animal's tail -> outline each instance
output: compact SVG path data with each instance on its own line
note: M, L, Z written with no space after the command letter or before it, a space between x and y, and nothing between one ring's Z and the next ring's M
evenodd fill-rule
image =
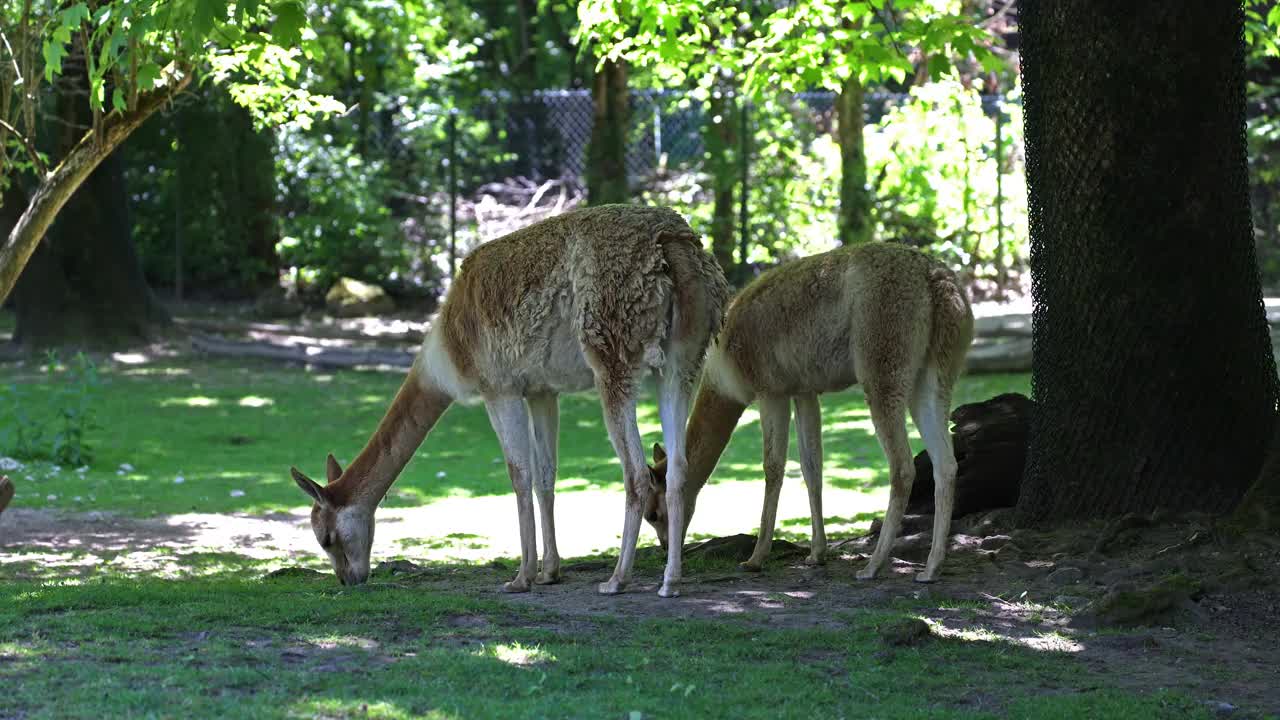
M672 337L684 344L693 343L703 349L720 332L729 298L729 287L722 271L712 257L702 248L700 238L694 233L668 233L660 234L658 241L666 259L673 284L673 318ZM702 358L696 363L700 368Z
M945 267L935 267L929 270L928 284L932 311L927 365L932 366L948 390L953 386L964 366L965 358L973 338L974 321L970 304L967 295L953 272Z

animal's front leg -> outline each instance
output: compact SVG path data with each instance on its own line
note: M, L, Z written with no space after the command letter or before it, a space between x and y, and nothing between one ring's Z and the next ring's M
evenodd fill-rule
M626 503L620 552L613 575L605 582L600 584L598 589L601 594L616 594L622 592L629 581L635 555L643 508L650 492L648 472L636 418L636 404L633 395L611 396L607 389L603 389L601 394L606 424L611 441L622 463L626 496Z
M790 416L789 397L776 395L762 395L759 400L760 413L763 436L763 467L765 475L765 494L758 537L751 557L745 562L740 564L740 569L759 573L770 551L776 523L776 514L786 463Z
M532 477L528 414L522 398L494 398L486 402L486 408L504 454L510 478L516 497L521 544L521 566L515 578L502 586L505 592L529 592L536 572L537 557L536 536L532 496Z
M538 584L552 584L561 581L560 566L561 562L557 547L554 514L554 487L557 467L558 421L558 401L555 395L541 395L527 398L530 417L531 445L534 472L533 485L540 514L543 542L542 567L533 580Z

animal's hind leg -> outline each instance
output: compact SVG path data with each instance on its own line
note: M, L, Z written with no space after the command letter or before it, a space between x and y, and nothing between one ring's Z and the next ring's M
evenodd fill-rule
M789 397L783 395L760 395L759 406L763 439L763 466L765 477L765 494L758 537L752 554L748 560L740 565L741 569L754 572L760 571L770 551L776 523L776 512L786 464L790 417Z
M951 392L940 383L937 372L932 368L925 368L917 385L912 405L912 415L924 441L934 469L935 503L932 543L925 569L914 578L920 582L932 582L938 578L949 540L949 530L952 517L957 466L948 425Z
M486 403L486 408L504 454L517 503L522 555L520 569L514 579L503 586L505 592L529 592L536 572L537 558L536 534L531 491L531 459L529 433L529 421L524 401L518 397L489 399Z
M855 574L858 579L872 579L883 568L900 528L902 518L914 479L914 467L905 424L905 394L895 386L876 388L867 387L867 397L877 438L889 462L891 487L889 503L876 546L867 565Z
M663 583L658 594L665 598L677 597L682 571L682 553L685 529L687 525L684 501L684 485L688 467L686 449L686 428L694 385L673 361L658 378L660 415L666 449L667 464L666 487L667 521L667 561Z
M808 494L811 518L811 551L806 563L813 565L825 564L826 556L826 543L822 501L822 475L823 457L821 435L821 411L818 396L813 393L795 396L796 430L800 454L802 471Z
M554 488L557 470L558 442L558 401L556 395L529 396L526 400L529 409L532 463L533 471L533 488L539 509L543 541L542 567L533 580L538 584L552 584L560 581L560 558L557 547L554 514Z
M616 594L621 592L629 581L634 559L642 513L651 491L648 469L636 417L636 402L633 389L623 392L612 391L603 385L600 389L605 422L611 441L623 467L626 499L621 547L614 573L609 580L599 585L598 589L601 594Z

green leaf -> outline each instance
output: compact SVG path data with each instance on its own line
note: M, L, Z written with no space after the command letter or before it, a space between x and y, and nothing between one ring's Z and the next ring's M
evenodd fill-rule
M112 91L112 102L113 108L122 112L127 111L127 103L124 94L121 89L117 87Z
M149 90L153 88L160 77L161 73L161 69L157 63L149 62L141 65L138 69L135 81L140 90Z
M196 37L202 39L210 34L217 19L224 18L228 0L195 0L195 5L192 22L192 29Z
M67 54L66 45L62 42L54 41L46 41L43 46L42 51L45 64L45 75L46 81L51 81L54 75L61 74L62 68L62 60Z
M295 47L301 42L301 31L307 22L305 11L301 3L296 0L287 0L275 4L273 8L276 18L271 29L271 35L274 42L284 47Z

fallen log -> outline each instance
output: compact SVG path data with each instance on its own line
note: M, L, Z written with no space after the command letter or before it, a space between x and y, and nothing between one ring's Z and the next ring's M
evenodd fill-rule
M1014 506L1018 499L1027 449L1030 418L1035 403L1020 393L1006 393L982 402L958 406L952 413L953 428L952 437L958 469L955 484L953 518L985 510ZM926 451L922 451L914 459L916 476L905 512L912 514L931 514L934 510L934 487L932 462Z

